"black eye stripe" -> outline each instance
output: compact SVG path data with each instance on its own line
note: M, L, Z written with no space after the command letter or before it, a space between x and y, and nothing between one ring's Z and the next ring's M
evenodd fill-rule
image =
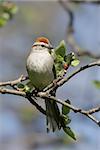
M54 49L52 47L44 45L41 45L41 46L49 49Z
M44 47L46 47L48 46L42 45L40 46Z
M53 49L53 47L48 45L41 44L37 44L35 45L34 43L32 47L37 46L41 46L49 49Z

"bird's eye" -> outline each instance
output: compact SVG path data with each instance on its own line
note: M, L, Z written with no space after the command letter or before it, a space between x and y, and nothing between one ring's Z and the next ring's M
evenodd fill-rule
M43 47L45 47L45 45L40 45Z

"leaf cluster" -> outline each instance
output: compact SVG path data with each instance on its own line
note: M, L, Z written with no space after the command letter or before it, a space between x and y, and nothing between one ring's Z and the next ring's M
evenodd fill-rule
M54 49L54 53L55 63L56 73L57 77L64 74L65 70L66 70L70 67L68 66L73 66L74 67L78 65L80 61L77 59L74 53L66 54L66 49L67 51L66 45L64 41L61 41L59 45Z
M63 105L62 108L61 122L61 125L63 129L63 131L73 139L76 140L75 134L74 133L70 127L69 126L69 125L71 121L70 117L69 119L70 108L66 106ZM64 101L69 104L70 104L72 103L68 100Z

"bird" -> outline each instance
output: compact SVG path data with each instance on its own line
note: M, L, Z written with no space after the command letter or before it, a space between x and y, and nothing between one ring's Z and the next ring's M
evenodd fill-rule
M51 83L55 78L56 80L56 72L54 62L54 58L51 54L51 52L53 49L53 48L49 40L45 37L38 37L33 44L30 52L27 58L26 67L29 78L33 87L39 91L41 91ZM60 121L60 111L58 106L56 102L52 100L52 101L45 98L46 113L47 131L48 133L51 129L53 132L60 129L61 128ZM56 96L56 91L54 91L50 94L53 96Z

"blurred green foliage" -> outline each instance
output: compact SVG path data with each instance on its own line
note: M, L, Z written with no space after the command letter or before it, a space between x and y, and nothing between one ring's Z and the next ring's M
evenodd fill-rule
M100 81L98 80L94 80L93 82L96 88L100 89Z
M6 25L7 22L11 19L12 19L13 15L16 14L17 10L18 12L18 7L13 3L12 2L8 2L0 1L0 27L4 27L2 26Z

